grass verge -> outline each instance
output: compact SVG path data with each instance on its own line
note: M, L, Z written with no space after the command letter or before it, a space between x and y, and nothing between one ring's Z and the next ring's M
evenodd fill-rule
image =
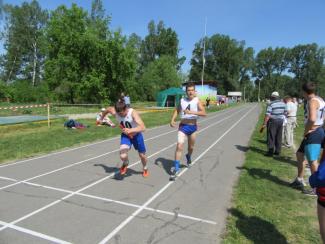
M81 119L77 121L91 126L89 128L81 130L68 130L63 128L64 120L62 119L53 120L50 128L47 127L47 122L34 122L21 124L0 126L0 146L1 150L0 157L0 163L6 162L12 160L20 159L47 153L58 150L87 143L103 140L120 134L120 129L114 129L104 126L99 127L95 126L95 119ZM163 125L169 123L172 111L160 111L162 112L144 113L141 116L145 123L147 128ZM227 108L226 106L209 108L208 112L213 112Z
M263 155L266 151L265 134L261 134L258 130L261 126L264 115L262 113L251 139L249 147L246 153L246 157L244 165L241 169L241 174L238 182L233 194L233 203L230 209L225 233L223 236L223 243L321 243L318 228L318 223L316 213L316 198L303 195L300 191L290 188L289 184L294 178L297 172L294 151L291 149L283 149L281 157L275 158L270 158ZM297 146L303 132L302 115L302 111L299 111L298 118L299 126L296 131L296 144Z

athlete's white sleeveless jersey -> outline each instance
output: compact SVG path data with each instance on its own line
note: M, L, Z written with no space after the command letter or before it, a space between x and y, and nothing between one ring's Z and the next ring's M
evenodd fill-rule
M313 99L317 100L319 105L318 110L317 108L316 120L314 124L314 125L318 126L322 126L324 122L325 110L325 103L323 99L319 97L315 97L311 99ZM305 123L307 123L308 119L308 113L309 115L308 108L309 107L308 102L306 107L305 114Z
M133 109L129 107L127 115L124 117L119 116L116 112L116 116L115 116L119 124L123 126L121 127L130 128L134 128L138 126L138 125L134 120L132 116Z
M198 97L195 97L191 100L190 100L187 98L182 98L180 103L181 109L181 119L197 119L198 117L198 115L189 114L185 114L184 111L184 110L188 109L188 110L196 112L198 111L198 107L199 101Z

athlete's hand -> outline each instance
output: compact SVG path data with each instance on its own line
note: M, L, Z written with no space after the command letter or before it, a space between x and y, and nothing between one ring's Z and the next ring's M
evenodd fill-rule
M122 131L124 134L129 135L132 133L132 129L128 128L123 128Z
M170 124L171 127L176 127L176 122L175 121L171 121Z
M186 109L185 111L184 109L184 114L192 114L192 112L190 110Z

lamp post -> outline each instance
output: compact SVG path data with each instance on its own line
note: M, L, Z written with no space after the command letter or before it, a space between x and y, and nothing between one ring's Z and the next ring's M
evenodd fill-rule
M204 77L205 61L205 50L206 34L207 18L206 16L205 21L205 32L203 42L203 46L202 61L202 67L201 80L202 96L206 95L204 93Z
M260 79L257 79L258 83L258 102L260 102Z
M246 103L245 92L246 86L244 86L244 103Z

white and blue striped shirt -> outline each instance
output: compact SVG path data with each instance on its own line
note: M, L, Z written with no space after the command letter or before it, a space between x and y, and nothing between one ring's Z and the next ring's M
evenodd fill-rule
M266 111L266 115L270 117L272 119L285 119L286 114L287 112L287 108L285 103L280 100L274 100L276 101L272 101L268 106Z

